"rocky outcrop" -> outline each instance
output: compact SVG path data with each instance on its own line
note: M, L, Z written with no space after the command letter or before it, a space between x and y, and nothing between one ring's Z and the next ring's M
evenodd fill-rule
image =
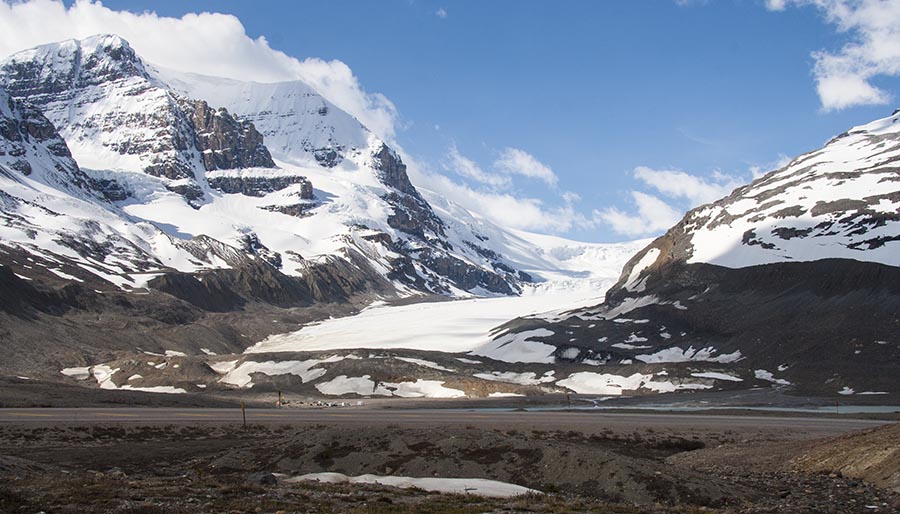
M253 233L248 233L243 235L240 241L241 245L240 249L247 254L255 256L261 259L276 269L282 268L282 258L280 254L271 250L261 242L257 234Z
M316 207L318 204L314 202L307 202L305 203L301 203L282 205L272 205L260 207L258 208L273 212L278 212L286 215L300 218L308 216L308 211Z
M85 174L81 171L72 157L68 147L53 125L37 108L12 98L4 89L0 88L0 164L25 176L30 176L37 171L33 179L72 191L89 192L97 185ZM35 161L35 166L30 161Z
M195 276L182 273L168 273L149 282L151 288L168 293L204 310L215 312L225 312L242 309L247 303L258 302L285 308L309 306L317 302L346 302L357 295L369 292L383 294L393 290L391 285L369 266L361 255L356 254L343 258L331 256L319 260L303 262L304 272L300 277L286 276L263 259L246 261L232 269L212 270Z
M434 251L429 249L419 252L419 260L426 266L441 276L448 278L455 286L463 290L470 290L480 287L494 293L505 294L509 295L515 292L510 285L510 281L515 283L515 278L508 278L473 265L447 254Z
M203 100L187 101L181 101L182 108L190 118L195 130L197 148L201 151L204 166L207 171L258 167L263 168L272 168L276 167L268 150L263 143L263 137L250 121L235 119L225 108L213 109Z
M375 164L375 168L380 180L385 184L401 192L420 199L420 196L418 192L409 180L406 170L406 166L395 152L383 143L379 150L373 154Z
M311 200L315 199L312 183L306 177L298 175L259 176L247 175L216 175L206 178L211 188L230 194L241 194L249 196L261 197L275 191L279 191L296 184L300 184L299 197L305 200Z
M423 240L430 238L443 247L449 248L449 243L444 240L445 236L443 221L436 216L430 206L418 194L414 195L393 193L381 197L393 207L393 211L387 218L388 225L395 229Z

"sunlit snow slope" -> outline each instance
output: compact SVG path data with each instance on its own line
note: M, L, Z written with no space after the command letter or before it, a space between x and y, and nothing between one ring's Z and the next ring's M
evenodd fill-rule
M266 84L171 72L144 62L125 41L115 35L98 36L49 44L15 54L0 63L0 84L14 98L40 108L59 130L81 167L84 185L71 202L82 202L77 209L54 210L59 216L44 231L56 234L53 244L31 239L28 231L10 232L1 244L29 251L63 252L71 273L87 272L123 288L136 287L167 273L222 269L243 269L261 261L289 277L306 280L312 268L348 281L345 293L364 290L382 297L439 294L454 297L512 295L549 279L591 279L585 270L607 258L617 260L621 247L599 249L505 230L433 194L422 195L410 181L400 156L376 135L302 81ZM124 247L139 249L120 259L113 247L92 248L86 241L105 237L122 240ZM67 183L56 180L43 184L60 190L32 198L35 202L73 195ZM196 304L197 299L181 285L169 283L168 291ZM105 266L102 271L81 261L90 253ZM105 219L103 226L83 226L84 218Z
M618 365L621 374L663 366L666 373L713 380L719 385L735 380L786 388L812 394L897 393L900 364L900 184L900 110L893 115L853 129L717 201L690 211L679 223L637 253L625 265L618 282L610 289L604 302L589 307L519 319L504 325L502 338L555 348L553 355L575 362L603 362L607 367ZM608 377L595 373L582 375L565 383L584 392L597 392Z

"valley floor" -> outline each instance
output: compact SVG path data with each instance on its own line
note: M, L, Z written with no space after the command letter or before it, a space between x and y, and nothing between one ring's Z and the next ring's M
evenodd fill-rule
M249 425L243 428L236 412L210 409L166 409L0 410L0 513L101 513L452 512L649 512L820 513L898 512L900 500L896 483L873 484L878 478L857 476L860 469L875 468L881 474L900 476L889 452L900 452L900 424L851 418L715 416L703 414L608 414L593 412L500 412L368 409L248 411ZM510 498L487 498L472 494L444 494L363 484L331 484L289 480L296 476L324 471L360 475L493 479L546 492Z

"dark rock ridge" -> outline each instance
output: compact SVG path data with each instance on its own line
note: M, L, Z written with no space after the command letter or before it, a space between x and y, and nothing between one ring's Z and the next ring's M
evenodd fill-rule
M320 260L304 262L304 271L301 277L286 276L264 260L249 260L234 269L213 270L196 275L174 272L155 279L149 284L152 288L170 294L204 310L215 312L233 311L253 302L261 302L285 308L309 306L317 302L347 302L360 293L366 291L388 294L392 288L383 278L370 268L361 255L354 254L345 259L338 257L328 257Z
M235 119L225 108L213 109L203 100L182 102L182 108L190 117L196 132L197 147L202 153L205 170L233 169L259 167L264 168L272 168L276 167L268 150L263 143L263 137L250 121Z
M298 175L286 175L268 176L238 175L216 175L207 179L210 187L225 193L261 197L269 193L282 190L295 184L300 184L299 197L305 200L315 200L312 183L306 177Z
M278 212L287 215L300 218L307 216L307 212L318 205L316 202L308 202L304 203L300 203L283 205L273 205L258 207L271 212Z
M500 256L492 251L489 258L494 259L495 272L472 264L450 253L455 249L447 239L444 223L409 180L406 166L395 152L383 144L373 156L380 181L395 190L381 197L394 208L386 220L389 226L411 237L407 240L392 241L386 245L402 257L393 260L389 277L421 290L444 294L450 293L449 285L465 290L481 287L490 292L502 294L514 294L518 289L517 284L521 279L512 268L500 262ZM430 277L421 277L422 272L429 274L426 270L416 270L414 262L422 263L430 272Z
M421 198L418 192L409 180L406 170L406 166L395 152L386 145L382 144L381 148L373 155L375 162L375 167L382 182L400 192L419 198Z

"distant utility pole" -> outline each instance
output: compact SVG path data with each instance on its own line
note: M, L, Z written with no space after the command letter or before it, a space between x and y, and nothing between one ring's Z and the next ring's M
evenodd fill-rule
M246 411L245 404L244 400L241 400L241 403L240 403L243 421L243 426L245 429L247 425L246 418Z

